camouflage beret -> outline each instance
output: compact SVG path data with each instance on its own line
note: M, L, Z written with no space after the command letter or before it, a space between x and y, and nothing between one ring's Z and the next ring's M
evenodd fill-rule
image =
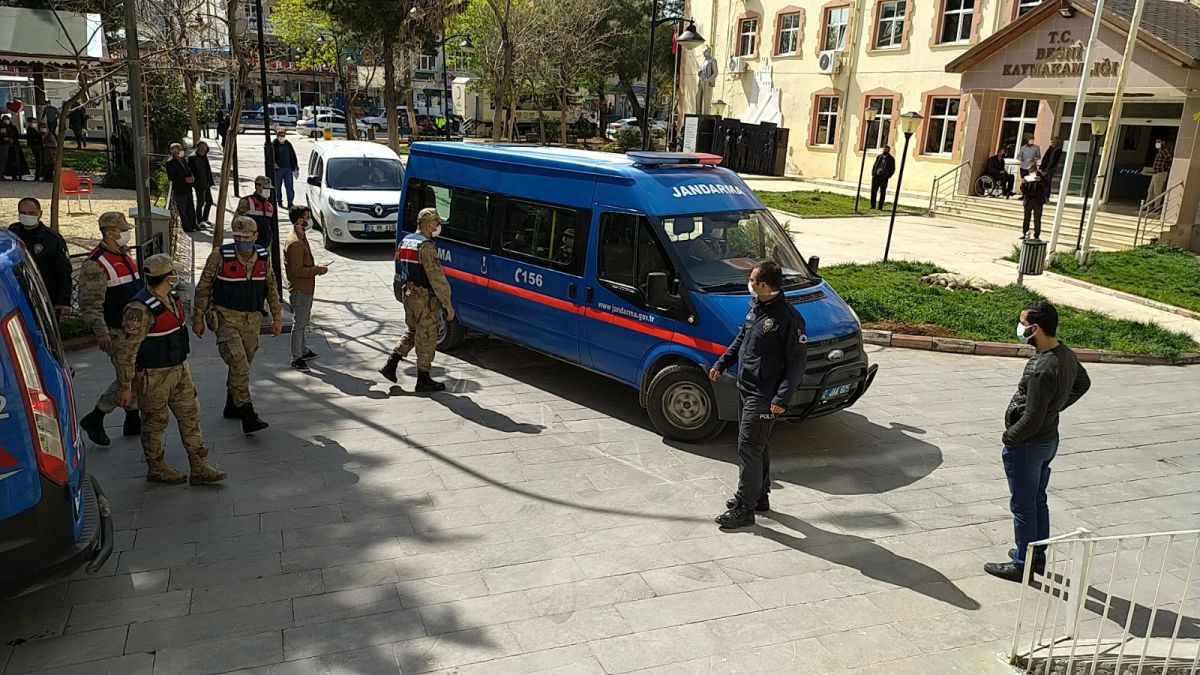
M110 211L101 214L98 219L98 226L101 231L108 229L118 229L124 231L133 229L133 225L127 221L124 214L118 211Z

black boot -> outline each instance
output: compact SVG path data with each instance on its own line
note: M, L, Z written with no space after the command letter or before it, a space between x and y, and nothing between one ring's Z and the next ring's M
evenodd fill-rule
M252 403L248 403L238 409L242 423L242 429L244 434L250 434L268 428L269 425L259 417L253 407Z
M736 507L730 509L715 519L722 529L737 529L754 525L755 521L754 511L739 502Z
M223 413L223 417L226 419L237 419L241 418L241 413L239 407L235 405L231 394L227 392L227 396Z
M141 434L142 426L139 411L135 410L126 410L123 428L123 436L137 436Z
M95 408L79 421L80 428L84 431L92 442L99 446L106 447L110 445L111 441L104 428L103 423L105 413L101 412L98 408Z
M428 371L418 371L418 376L417 383L415 387L415 392L440 392L445 390L445 384L440 382L434 381L431 377Z
M397 381L397 369L399 362L402 358L398 353L392 351L384 367L378 370L378 372L391 382L396 383Z

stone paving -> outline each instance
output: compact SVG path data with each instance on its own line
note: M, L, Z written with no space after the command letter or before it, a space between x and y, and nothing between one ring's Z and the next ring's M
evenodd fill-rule
M312 347L323 355L309 374L289 370L286 338L264 338L255 369L256 405L272 428L249 438L220 416L224 371L211 336L193 343L193 364L213 463L231 474L226 484L209 487L148 485L135 438L88 452L89 469L101 479L115 509L118 551L95 578L83 575L0 606L0 673L78 673L610 673L780 672L795 673L1008 673L1001 657L1011 640L1019 586L983 575L983 562L1002 558L1012 542L1006 488L999 460L1000 416L1024 363L1019 360L868 347L881 372L872 391L851 411L775 430L773 511L746 532L721 533L712 521L737 481L733 429L706 446L663 442L625 386L500 341L476 338L435 364L451 391L433 396L412 395L413 363L395 388L373 372L402 329L401 312L390 293L389 249L352 246L336 257L330 274L319 281ZM1195 369L1092 364L1093 392L1066 415L1050 496L1054 533L1085 527L1104 534L1174 530L1200 526L1199 391ZM80 410L86 409L111 378L106 360L91 350L72 354ZM184 452L171 434L167 459L182 467Z

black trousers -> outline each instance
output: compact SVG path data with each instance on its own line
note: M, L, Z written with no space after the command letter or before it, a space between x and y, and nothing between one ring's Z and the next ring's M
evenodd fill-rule
M175 203L179 216L182 229L186 232L191 232L198 229L196 217L196 211L192 187L190 184L182 184L174 186L173 190Z
M1034 228L1034 238L1040 238L1041 230L1041 221L1043 210L1044 202L1037 200L1026 199L1024 206L1023 234L1028 234L1032 217Z
M743 505L753 508L760 499L767 497L770 486L770 461L768 441L776 416L770 413L771 402L763 398L743 395L739 422L738 445L739 467L739 477L737 497Z
M885 208L887 189L887 185L890 178L876 177L872 177L871 192L871 209L881 209Z
M209 222L210 212L214 202L212 196L211 187L201 187L194 184L195 196L195 206L197 222Z

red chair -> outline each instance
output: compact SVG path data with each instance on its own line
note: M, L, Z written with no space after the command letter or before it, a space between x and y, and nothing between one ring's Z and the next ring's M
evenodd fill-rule
M87 195L89 203L89 209L86 213L91 213L92 206L91 197L93 186L92 181L86 177L81 177L74 169L62 168L61 173L60 190L62 195L75 196L80 208L82 208L82 196Z

